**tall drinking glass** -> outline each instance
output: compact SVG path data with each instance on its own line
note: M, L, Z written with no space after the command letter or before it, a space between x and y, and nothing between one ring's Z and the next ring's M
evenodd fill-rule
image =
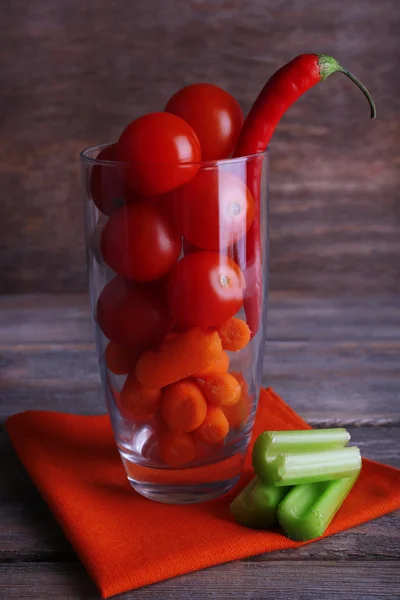
M167 503L195 503L218 497L234 486L240 475L251 435L259 394L265 337L268 275L268 153L212 162L152 165L153 171L163 177L169 169L185 169L186 183L159 197L143 197L133 190L131 174L136 165L109 160L107 145L86 149L81 153L85 209L88 277L102 387L116 442L129 482L137 492L151 499Z

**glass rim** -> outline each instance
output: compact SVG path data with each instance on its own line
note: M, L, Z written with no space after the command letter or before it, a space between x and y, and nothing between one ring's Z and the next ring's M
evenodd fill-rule
M232 158L215 160L199 161L165 162L150 162L146 164L161 164L166 165L170 164L189 165L199 165L203 167L207 166L209 167L217 165L232 164L250 161L259 158L266 158L269 154L269 146L264 151L248 155ZM99 144L83 149L79 154L81 161L92 165L115 166L119 166L123 165L127 166L133 164L141 164L141 161L130 162L122 161L104 160L91 157L90 154L96 151L100 152L104 149L116 143L115 142Z

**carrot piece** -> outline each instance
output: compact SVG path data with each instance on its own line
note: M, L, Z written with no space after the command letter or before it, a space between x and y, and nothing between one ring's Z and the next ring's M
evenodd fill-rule
M219 373L226 373L229 368L229 357L226 351L222 350L220 357L216 361L216 362L211 365L201 373L193 374L193 377L200 379L206 379L210 374Z
M161 389L151 389L143 387L138 381L134 372L129 374L122 388L118 404L121 414L126 418L135 418L149 416L155 412L159 405L161 398Z
M240 427L247 420L248 416L248 405L245 398L241 397L237 403L233 405L225 406L221 407L228 421L229 425L233 428Z
M229 423L221 408L213 405L208 405L207 414L205 419L203 422L194 432L195 437L200 441L206 444L211 445L217 444L225 438L229 431Z
M234 428L239 427L244 423L245 423L249 415L250 401L247 383L241 372L232 372L231 374L239 383L241 387L241 393L239 401L233 405L221 407L229 423L230 427Z
M232 405L239 401L241 393L241 387L239 382L231 375L227 373L215 373L215 374L207 376L203 389L205 395L209 403L218 406Z
M251 332L249 327L246 322L238 318L231 318L216 328L221 340L222 346L225 350L232 351L238 351L245 347L249 343L251 336Z
M158 444L160 457L163 462L169 466L177 468L182 467L191 462L197 457L197 446L196 441L191 433L180 431L172 431L166 428L159 430Z
M105 350L105 361L108 369L113 373L119 375L126 374L134 368L138 357L138 354L131 350L119 346L113 342L109 342Z
M190 432L200 426L206 417L207 409L207 404L206 399L199 384L194 379L183 379L164 388L162 396L161 413L166 423L170 429L181 431Z
M248 396L249 395L247 382L245 378L241 372L233 372L233 370L230 374L238 381L241 387L242 395Z
M139 381L144 387L153 388L161 388L180 380L191 376L195 373L204 371L220 357L222 350L220 338L215 331L206 333L199 328L193 328L176 336L174 339L170 339L166 345L160 347L159 351L147 351L140 357L136 366L136 374Z

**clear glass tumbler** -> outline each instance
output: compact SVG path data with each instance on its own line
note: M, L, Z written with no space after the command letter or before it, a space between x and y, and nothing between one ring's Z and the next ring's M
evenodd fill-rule
M239 478L251 435L259 394L265 337L268 275L268 153L213 162L147 165L153 177L165 177L171 170L185 175L175 180L185 183L158 197L145 197L135 191L133 174L142 166L110 160L112 146L102 145L81 152L85 208L88 276L102 386L116 441L129 482L136 491L146 497L165 503L195 503L218 497L233 487Z

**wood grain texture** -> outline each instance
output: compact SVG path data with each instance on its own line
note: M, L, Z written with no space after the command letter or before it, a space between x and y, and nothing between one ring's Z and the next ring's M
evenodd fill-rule
M269 342L265 357L266 377L290 403L315 425L345 423L364 456L400 468L399 441L400 357L400 306L396 299L386 296L374 297L320 299L280 292L271 294L269 306ZM173 579L118 596L122 600L171 598L190 600L243 598L248 599L344 600L395 599L400 588L400 514L394 513L332 537L297 549L256 556ZM63 296L25 296L0 297L0 421L9 414L29 408L69 411L86 414L103 412L87 295ZM71 547L20 463L3 428L0 432L0 596L1 600L43 600L93 600L99 596Z
M396 298L384 297L345 300L339 297L324 299L294 296L288 293L272 293L269 300L268 336L264 361L263 385L273 387L313 426L400 424L400 306ZM103 411L97 361L94 347L89 304L86 296L41 296L3 297L0 301L0 414L3 418L20 407L61 410L77 413L95 414Z
M345 294L368 291L400 292L400 208L398 198L400 151L400 89L398 32L400 28L399 0L338 0L327 4L316 0L277 0L270 5L261 0L151 0L116 1L6 0L2 14L0 45L2 68L0 175L3 211L0 223L0 284L2 291L80 291L86 288L78 154L83 147L116 139L127 122L144 112L162 109L170 95L181 86L194 81L211 81L234 93L246 112L266 79L276 69L300 52L317 51L334 55L364 81L376 99L379 120L370 122L364 97L345 77L336 75L303 97L285 116L272 143L271 202L271 284L273 288Z
M300 600L313 600L317 598L327 600L349 599L356 600L397 600L400 582L399 571L395 569L392 562L367 560L363 561L327 561L319 563L312 561L291 561L279 562L271 559L268 564L243 562L235 562L198 572L195 576L191 574L113 597L116 600L206 600L236 600L240 597L244 600L286 600L291 597ZM76 600L81 597L87 600L99 600L99 595L87 577L81 565L75 564L42 563L38 564L24 563L13 565L12 571L8 565L0 565L0 597L12 600L33 600L32 591L39 588L45 600Z
M400 337L400 304L397 296L387 295L363 296L348 298L337 296L322 298L299 293L277 291L273 290L269 295L268 302L267 336L269 340L286 341L334 341L361 340L365 339L369 341L392 340L397 341ZM49 294L37 295L24 294L18 295L0 296L0 346L24 344L44 344L93 343L94 336L91 321L90 301L87 294Z
M400 351L400 342L286 342L270 341L267 346L264 362L263 385L274 387L300 415L314 425L335 426L339 425L400 424L400 375L399 371ZM0 414L3 418L23 404L25 408L62 410L73 413L96 414L104 411L96 356L94 346L85 344L46 344L42 346L18 345L13 348L0 347L1 372L0 389Z

